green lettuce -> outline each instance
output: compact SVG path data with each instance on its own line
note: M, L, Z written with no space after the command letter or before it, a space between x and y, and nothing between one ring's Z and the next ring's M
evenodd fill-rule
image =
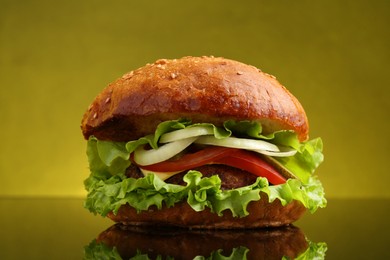
M312 175L317 167L321 164L324 158L322 153L323 145L321 138L317 138L306 142L302 143L299 148L297 153L293 156L289 157L275 157L275 159L279 161L284 167L288 169L292 172L301 180L306 183Z
M185 200L195 211L203 211L206 207L220 216L226 210L230 210L234 216L242 217L248 215L246 208L250 202L259 200L262 194L267 194L270 202L279 199L284 206L294 200L300 201L310 212L314 212L320 207L326 207L326 201L321 183L313 174L314 170L323 160L321 139L318 138L304 143L299 142L295 133L291 131L280 131L263 136L260 123L253 121L226 121L223 127L217 127L209 123L193 124L187 120L175 120L163 122L159 125L153 135L146 136L134 141L127 142L116 142L102 141L92 136L88 141L87 152L91 173L85 181L85 186L88 193L85 203L85 207L94 213L104 216L112 211L116 214L121 205L128 204L135 208L138 212L145 210L152 206L160 208L164 205L171 207L176 203ZM137 179L125 177L125 170L130 164L129 155L140 145L148 144L154 148L158 148L158 141L162 134L176 130L200 125L212 129L216 138L225 138L232 135L249 138L264 139L279 145L291 147L299 151L292 157L276 158L279 162L296 175L298 179L288 179L286 183L279 185L269 185L266 178L258 177L255 183L244 187L228 190L221 190L221 181L217 175L203 178L201 173L196 171L190 171L184 176L185 186L166 183L153 174Z
M302 184L298 179L288 179L286 183L279 185L269 185L266 178L258 177L255 183L248 186L230 190L221 190L221 181L217 175L202 178L202 174L197 171L189 171L183 178L188 185L184 186L166 183L156 176L152 174L140 179L128 178L123 175L116 175L106 180L102 180L91 176L86 180L86 185L88 192L87 199L85 205L91 212L105 216L112 211L116 214L122 205L128 204L139 211L147 210L151 206L155 206L160 210L164 204L168 207L172 206L176 203L185 200L196 211L202 211L207 207L217 214L221 216L224 210L230 210L234 216L244 217L249 214L246 208L249 202L260 200L261 192L268 195L270 203L278 198L284 206L294 200L298 200L311 212L315 212L318 208L326 206L326 201L324 197L324 192L321 183L315 178L310 178L309 184Z

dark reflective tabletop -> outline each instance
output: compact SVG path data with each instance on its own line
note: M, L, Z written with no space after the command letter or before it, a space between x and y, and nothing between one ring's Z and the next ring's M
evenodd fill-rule
M329 199L327 208L318 210L314 215L308 213L292 227L274 230L256 230L229 232L206 232L175 230L125 230L121 227L116 226L109 220L91 214L82 207L83 199L32 199L18 198L8 199L2 198L0 202L1 237L0 246L0 259L83 259L85 249L89 255L94 242L97 238L107 244L118 244L124 254L138 253L142 255L146 253L152 258L167 252L172 256L176 252L176 259L188 259L194 256L205 256L200 259L218 259L209 257L222 256L230 256L232 260L246 254L248 259L279 259L280 255L295 256L304 252L309 247L326 245L327 249L325 259L390 259L390 226L389 222L390 212L390 200L368 199Z

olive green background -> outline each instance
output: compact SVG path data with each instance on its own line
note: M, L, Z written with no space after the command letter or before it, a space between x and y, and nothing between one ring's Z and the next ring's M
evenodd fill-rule
M339 1L333 0L311 1L210 1L182 1L176 0L154 1L109 1L95 0L77 1L73 0L63 1L34 0L24 1L0 0L0 197L31 196L80 197L85 195L83 181L88 175L87 159L85 155L86 143L81 134L80 127L81 117L91 101L107 84L126 72L160 58L178 58L184 56L210 55L226 57L254 65L275 76L300 100L308 115L311 128L311 137L322 136L325 147L325 163L317 170L329 197L390 197L389 180L390 118L389 43L390 1Z

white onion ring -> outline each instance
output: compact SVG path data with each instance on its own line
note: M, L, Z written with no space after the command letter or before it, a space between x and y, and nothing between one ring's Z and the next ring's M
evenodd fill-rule
M183 129L177 130L161 135L160 139L159 140L160 143L167 143L193 137L205 135L213 135L214 133L212 128L210 127L199 126L195 126L193 127L188 127Z
M264 150L252 150L255 152L266 155L274 157L285 157L294 156L296 154L297 150L293 149L284 151L276 152Z
M195 142L195 143L202 144L219 146L249 150L253 150L255 151L260 150L264 151L279 152L279 148L275 145L271 143L261 140L246 139L244 138L229 137L221 139L218 139L213 136L199 136Z
M143 146L138 147L134 152L134 160L137 165L144 166L149 165L161 162L167 160L171 158L182 151L186 148L192 143L196 140L196 136L191 138L188 138L169 143L159 147L158 149L145 150Z

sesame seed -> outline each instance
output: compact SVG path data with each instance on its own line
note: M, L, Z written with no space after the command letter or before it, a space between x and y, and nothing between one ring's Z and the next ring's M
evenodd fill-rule
M97 117L97 112L95 112L93 116L93 119L96 119Z
M243 75L243 72L241 71L237 71L237 75Z
M105 101L106 104L110 102L111 98L109 97L107 97Z
M122 76L123 79L129 79L135 74L133 73L135 72L131 71L127 73Z

